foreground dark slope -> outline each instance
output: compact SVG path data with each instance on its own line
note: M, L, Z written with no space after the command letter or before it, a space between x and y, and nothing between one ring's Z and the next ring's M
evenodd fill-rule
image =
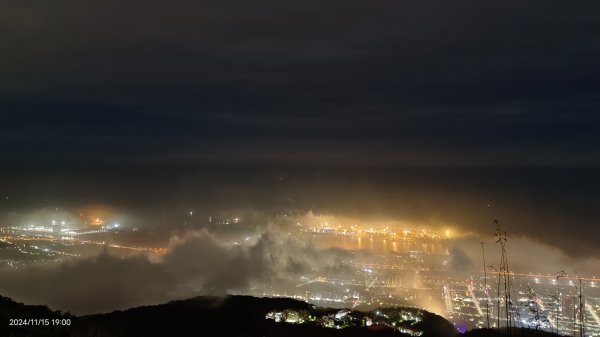
M276 323L272 320L266 320L265 315L268 311L289 309L306 310L312 314L317 311L309 304L291 299L279 298L258 298L242 296L230 296L222 298L202 297L153 306L146 306L103 314L76 317L71 315L52 311L44 306L30 306L14 302L7 298L0 298L0 336L63 336L68 337L173 336L358 336L401 336L402 334L389 330L374 331L365 327L354 327L343 329L330 329L311 324L298 324ZM451 324L439 316L425 312L423 318L416 328L424 332L424 336L434 336L438 337L455 336L456 333ZM72 320L71 327L33 326L8 326L9 318L68 318ZM489 330L479 330L466 333L471 337L486 337L499 336L498 332ZM553 334L537 333L532 330L526 330L519 334L523 336L545 337Z
M78 320L78 327L73 330L72 336L131 336L135 335L146 336L325 336L392 336L394 333L376 333L363 328L353 328L341 330L328 329L308 324L294 324L278 323L265 319L265 314L273 309L282 310L291 308L301 310L311 310L309 304L289 299L279 299L231 296L224 298L198 298L187 300L171 302L163 305L142 307L100 315L95 315L83 317ZM91 330L95 333L90 335Z
M52 311L45 306L27 306L3 297L0 306L0 318L3 322L0 328L0 336L41 336L96 337L139 336L151 337L156 336L400 336L400 333L389 330L374 331L364 327L352 327L344 329L333 329L321 327L314 324L295 324L279 323L265 319L265 314L273 310L281 311L285 309L306 310L312 314L317 311L338 312L332 309L316 309L304 302L283 298L258 298L242 296L230 296L222 298L208 297L201 297L152 306L147 306L109 313L77 317ZM423 320L415 327L426 332L425 336L454 336L454 329L444 318L428 313L424 313ZM24 326L10 327L7 322L11 318L61 318L69 318L73 321L71 327Z
M8 298L0 296L0 336L53 336L69 336L70 327L56 326L10 326L10 319L62 319L62 318L74 320L72 315L50 310L47 306L41 306L27 305L15 302Z

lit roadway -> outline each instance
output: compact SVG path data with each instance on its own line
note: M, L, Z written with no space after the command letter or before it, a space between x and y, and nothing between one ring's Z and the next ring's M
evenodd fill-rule
M475 295L473 291L473 285L471 284L469 284L467 288L469 293L478 312L481 317L483 317L484 314L480 306L479 301Z
M75 241L85 244L92 244L106 246L113 248L125 249L130 250L148 252L162 254L168 253L168 249L164 248L141 247L135 246L126 246L115 244L105 244L107 243L101 241L81 240L72 240Z
M33 237L31 236L2 236L0 239L3 241L45 241L59 243L70 242L82 244L89 244L105 246L113 248L123 249L143 252L147 252L160 254L164 254L169 251L165 248L141 247L139 246L129 246L114 244L108 244L102 241L82 240L75 239L67 240L53 239L48 237L38 236Z
M585 303L585 305L588 310L594 319L596 323L600 326L600 319L597 314L595 310L589 303Z
M505 274L515 276L531 277L540 278L544 278L554 280L556 277L556 275L534 274L529 273L529 274L520 273L508 272L495 272L489 271L486 273L491 274L496 274L496 275L500 274L504 275ZM580 279L585 281L600 282L600 278L594 277L587 277L589 278L583 277L574 277L576 278L567 277L567 279L571 279L578 280ZM480 272L483 273L483 271Z

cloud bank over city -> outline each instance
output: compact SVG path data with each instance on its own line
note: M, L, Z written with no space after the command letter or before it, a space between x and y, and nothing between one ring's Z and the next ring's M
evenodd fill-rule
M125 255L110 253L106 246L99 254L60 263L31 265L20 269L0 268L0 287L4 296L32 304L45 304L56 310L69 311L75 314L92 314L145 305L156 304L203 295L220 296L230 293L244 293L256 287L267 289L285 289L287 282L297 282L308 275L331 275L338 279L353 278L351 263L374 263L373 257L377 252L369 250L351 252L335 245L321 247L287 232L296 222L315 223L326 222L330 225L359 220L332 216L316 216L311 212L298 217L281 219L266 226L246 238L236 241L219 237L205 230L188 232L182 236L172 236L166 255L134 253ZM594 275L600 265L600 259L591 257L574 259L558 249L525 237L511 237L509 241L509 255L512 271L525 274L532 272L553 274L558 265L572 275ZM447 258L449 274L457 277L480 274L482 270L480 242L486 242L487 266L499 266L499 247L491 235L483 236L472 233L463 233L453 230Z
M104 312L151 304L158 304L177 299L183 299L201 295L222 296L229 292L243 291L253 284L278 286L283 281L292 277L297 280L305 272L319 270L326 272L334 271L341 276L346 272L341 259L348 257L345 252L335 248L321 250L306 244L302 244L279 231L264 232L250 244L234 245L221 241L206 231L189 232L185 237L173 239L169 253L157 258L141 254L134 254L124 257L112 255L106 249L96 256L57 264L34 265L23 269L0 268L0 285L3 295L28 303L45 304L55 309L81 314Z

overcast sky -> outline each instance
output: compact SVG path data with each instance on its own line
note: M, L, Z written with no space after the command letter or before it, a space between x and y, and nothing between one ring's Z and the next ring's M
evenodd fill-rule
M500 217L519 234L560 248L575 256L599 256L600 215L598 211L600 148L600 2L523 1L367 1L297 0L143 1L6 1L0 14L0 192L11 197L0 206L2 211L40 207L48 197L54 205L76 205L95 202L141 213L160 205L166 209L248 207L266 210L292 206L332 213L444 222L480 232L494 232L490 221Z

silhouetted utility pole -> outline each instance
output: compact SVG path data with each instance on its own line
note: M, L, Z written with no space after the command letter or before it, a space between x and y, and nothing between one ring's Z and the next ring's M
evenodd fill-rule
M582 284L582 278L578 276L579 280L579 307L580 327L580 335L581 337L585 337L584 332L585 331L584 326L584 305L583 301Z
M484 277L484 291L486 295L486 309L487 327L489 330L490 326L489 307L489 299L487 287L487 273L486 268L485 255L484 242L481 242L482 250L483 263Z
M500 244L502 253L501 260L500 272L503 276L504 285L505 307L506 318L507 324L507 331L509 336L511 335L512 319L511 307L512 305L510 289L510 274L507 257L506 251L507 235L506 230L501 228L499 224L498 220L494 220L494 224L496 224L496 231L495 235L497 239L496 243Z
M519 307L518 298L515 288L515 287L512 286L512 279L509 279L510 289L512 289L512 294L514 299L517 300L517 304L515 305L513 305L513 307L515 311L516 318L516 322L517 322L519 327L521 328L523 327L522 322L521 316L519 311Z
M562 277L566 277L567 275L564 271L561 271L556 274L557 292L557 298L556 317L556 333L559 334L559 319L561 302L560 299L560 294L559 279Z
M577 307L575 303L575 299L572 301L574 302L573 305L573 337L576 337L576 331L577 313Z
M494 272L498 274L497 287L497 310L496 314L497 318L497 329L499 332L500 328L500 291L501 275L500 271L495 268L496 267L490 266L488 267Z

